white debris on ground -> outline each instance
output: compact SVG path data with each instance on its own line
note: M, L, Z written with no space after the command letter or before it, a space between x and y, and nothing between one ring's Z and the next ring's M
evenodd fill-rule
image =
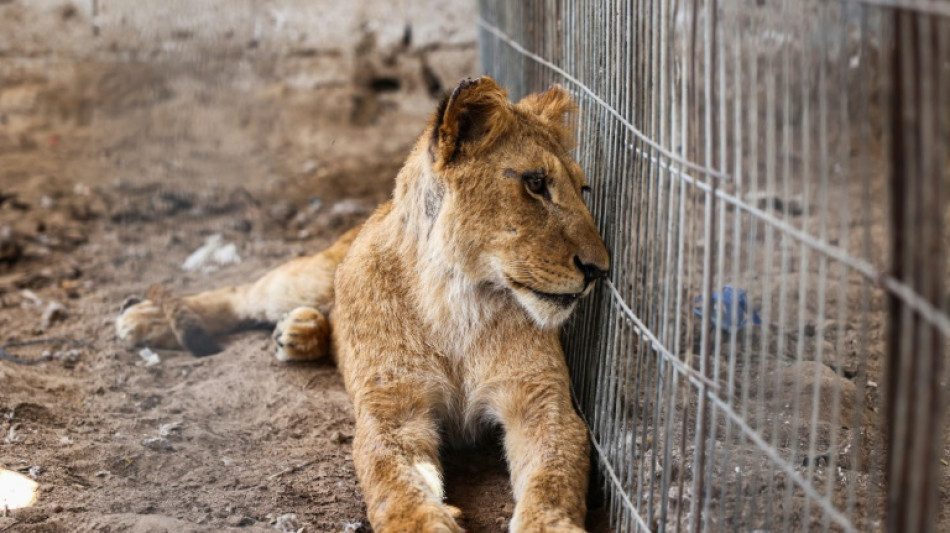
M336 216L357 215L365 214L370 212L375 208L372 204L364 200L352 198L350 199L345 199L335 203L331 209L331 214Z
M182 265L183 270L190 272L212 273L229 264L239 264L242 260L234 243L225 243L220 234L214 234L207 237L205 243L186 258Z
M31 290L27 289L23 289L20 293L25 302L28 302L37 307L42 307L44 302L38 295Z
M172 452L177 450L168 437L174 437L180 441L180 435L177 434L183 424L180 422L173 422L160 425L158 429L158 436L147 437L141 442L144 446L155 451L166 452Z
M0 468L0 510L13 510L31 506L36 500L39 487L38 483L28 477L13 471L2 468Z
M12 444L17 442L20 440L16 432L22 426L18 422L10 426L7 434L4 439L4 444Z
M343 533L358 533L363 532L365 528L361 522L345 522L344 524Z
M140 350L138 354L143 360L144 366L149 367L157 365L161 362L161 359L157 353L146 347Z
M182 425L182 422L171 422L173 423L162 424L159 428L159 435L164 438L166 438L173 434L179 431Z
M76 363L81 357L82 351L78 349L70 349L68 350L63 350L50 353L49 351L43 351L43 359L57 359L68 365Z
M47 329L56 321L66 318L67 314L65 306L57 301L50 301L47 305L42 314L41 321L43 329Z
M177 451L170 441L164 437L158 436L153 436L151 437L147 437L142 441L142 445L154 451L167 452Z
M273 528L283 533L300 533L305 529L298 524L297 515L293 513L289 513L279 516L276 520Z

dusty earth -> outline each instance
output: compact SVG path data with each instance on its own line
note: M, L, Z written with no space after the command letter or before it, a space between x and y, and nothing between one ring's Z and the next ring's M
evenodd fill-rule
M294 256L321 249L387 197L406 149L424 126L425 115L394 106L382 95L370 114L354 118L353 96L342 87L302 93L280 86L245 87L230 83L226 65L83 65L74 85L60 86L42 79L7 77L0 88L4 111L0 134L0 383L0 466L32 476L42 489L36 506L0 514L0 531L367 531L365 511L351 461L352 411L339 376L331 364L282 364L274 360L270 330L242 332L228 337L224 353L201 359L179 351L156 350L161 362L152 365L115 338L113 320L125 298L141 295L152 282L189 292L245 281ZM465 511L464 525L472 531L503 531L513 509L504 462L491 437L483 451L447 453L448 500ZM235 246L241 261L208 273L183 271L182 261L214 233Z

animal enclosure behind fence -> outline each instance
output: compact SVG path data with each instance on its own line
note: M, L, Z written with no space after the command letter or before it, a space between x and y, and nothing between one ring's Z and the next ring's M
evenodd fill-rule
M560 82L580 103L576 154L594 191L589 203L612 255L611 276L580 310L564 336L576 401L590 429L613 526L619 531L932 530L947 525L947 451L944 444L943 359L950 331L945 201L950 185L950 9L946 3L875 0L831 2L814 0L785 1L639 0L628 2L511 2L481 0L479 25L482 66L517 98Z

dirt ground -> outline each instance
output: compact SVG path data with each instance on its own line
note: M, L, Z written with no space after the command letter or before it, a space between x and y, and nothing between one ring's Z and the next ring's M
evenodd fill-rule
M4 79L0 92L6 110L0 134L0 330L5 360L0 360L0 466L32 476L42 487L37 505L0 516L0 531L368 531L364 508L351 457L352 412L339 375L330 364L282 364L274 360L270 331L248 331L229 336L224 353L198 359L184 352L157 350L160 362L149 366L139 352L116 341L113 322L122 302L158 282L184 293L249 280L287 259L320 249L362 218L391 192L392 180L411 142L424 126L425 115L400 111L381 96L369 115L353 121L352 95L342 88L302 93L278 85L248 89L230 84L226 66L122 66L83 65L74 85L60 86L38 78ZM497 446L446 455L449 502L462 508L469 531L504 531L513 507L505 466ZM241 261L211 273L185 272L181 263L213 233L235 246Z

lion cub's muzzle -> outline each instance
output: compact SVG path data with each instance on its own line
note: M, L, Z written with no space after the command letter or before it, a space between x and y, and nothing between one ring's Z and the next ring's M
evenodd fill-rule
M606 276L610 265L609 254L592 221L589 225L576 225L563 242L554 244L554 248L561 247L553 255L563 258L556 262L541 259L544 265L539 267L540 276L525 271L523 264L511 270L512 274L506 273L505 277L517 300L542 328L555 327L567 320L579 299L590 293L595 281Z
M598 279L606 277L608 273L606 267L602 268L595 264L583 262L579 256L575 255L574 258L574 263L582 273L584 277L584 283L585 289Z
M575 303L576 300L589 294L592 284L599 279L606 277L607 271L599 266L583 262L580 257L575 255L574 260L575 265L583 276L583 287L580 291L574 292L545 292L529 286L525 286L537 297L545 301L564 307L568 307Z

